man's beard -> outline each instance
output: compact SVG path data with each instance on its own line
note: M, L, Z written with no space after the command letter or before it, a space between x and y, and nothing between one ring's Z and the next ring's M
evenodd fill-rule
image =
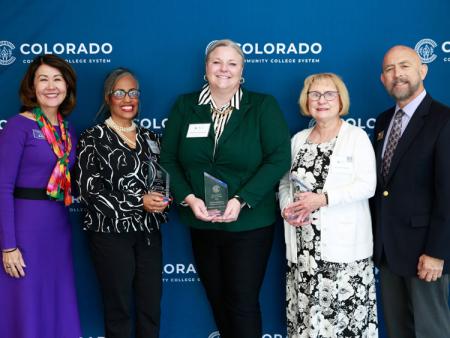
M399 79L394 81L390 90L389 89L389 94L397 101L402 101L406 100L410 98L415 94L421 84L418 80L417 83L411 84L411 82L407 80L405 80ZM408 87L404 88L399 89L401 90L396 90L395 85L400 83L406 83Z

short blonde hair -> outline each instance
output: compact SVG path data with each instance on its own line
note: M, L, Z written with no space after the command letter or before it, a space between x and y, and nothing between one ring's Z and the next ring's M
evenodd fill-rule
M336 87L339 94L340 106L339 116L347 115L349 111L350 101L348 90L343 81L339 76L333 73L319 73L317 74L313 74L307 77L304 81L304 85L299 97L298 103L299 103L302 114L306 116L311 116L308 106L308 92L312 84L316 81L324 80L328 79L332 81Z
M245 58L244 54L240 46L235 42L229 39L220 39L222 40L218 40L214 41L208 45L205 56L205 63L207 63L210 55L216 48L221 47L230 47L232 48L241 56L242 60L242 65L244 65L245 59Z

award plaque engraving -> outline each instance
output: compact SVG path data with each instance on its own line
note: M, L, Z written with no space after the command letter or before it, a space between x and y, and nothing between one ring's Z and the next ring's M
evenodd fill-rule
M158 163L150 159L149 164L148 181L148 186L149 190L161 193L164 197L164 201L167 202L170 200L170 176L168 172Z
M204 173L205 202L209 215L222 215L226 208L228 201L228 187L226 183L205 172Z
M301 179L298 175L294 173L290 173L290 180L292 188L292 195L293 193L292 200L295 202L299 200L299 197L300 193L313 191L312 190L312 188L311 184L303 179ZM310 222L309 215L302 220L299 221L303 222ZM294 216L288 218L292 220L296 218L298 216L292 215Z

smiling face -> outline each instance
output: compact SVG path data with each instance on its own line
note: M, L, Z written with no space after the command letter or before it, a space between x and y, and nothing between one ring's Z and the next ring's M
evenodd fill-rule
M326 122L330 121L334 119L339 120L339 114L341 106L340 101L339 95L337 95L333 98L329 100L325 99L324 95L320 95L322 96L317 100L308 97L307 102L308 106L308 110L310 114L316 121L321 122ZM308 92L317 92L323 94L327 92L331 92L335 93L339 91L336 86L332 80L328 78L324 78L315 80L309 87Z
M243 62L242 58L234 48L227 46L216 47L210 54L206 63L206 76L212 91L221 90L229 92L235 92L239 87L243 69Z
M410 102L424 90L423 83L427 73L427 66L422 64L418 55L413 49L405 46L397 46L390 49L386 54L383 61L383 67L381 76L381 80L387 91L397 102L401 108Z
M131 99L128 94L120 99L113 96L114 95L109 95L107 102L109 103L110 110L112 119L118 124L122 126L129 126L136 115L138 110L139 102L139 98L135 97ZM125 75L118 80L115 84L112 90L116 90L121 89L127 92L132 89L137 89L137 81L130 75Z
M36 100L38 104L44 112L56 112L66 97L67 93L67 85L61 72L56 68L43 64L36 71L33 84L35 90Z

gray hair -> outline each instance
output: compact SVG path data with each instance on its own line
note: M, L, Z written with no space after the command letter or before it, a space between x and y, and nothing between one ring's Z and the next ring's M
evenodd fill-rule
M110 112L109 101L108 99L116 83L122 78L126 76L130 76L136 81L137 87L136 89L139 89L139 83L136 77L132 71L126 68L120 67L111 71L106 77L104 82L103 91L103 101L95 117L104 119L108 118L111 114Z
M245 58L244 54L240 46L235 42L229 39L222 39L220 40L216 40L212 42L207 46L205 56L205 64L208 60L210 55L216 48L221 47L230 47L232 48L241 56L242 60L242 64L244 64Z

